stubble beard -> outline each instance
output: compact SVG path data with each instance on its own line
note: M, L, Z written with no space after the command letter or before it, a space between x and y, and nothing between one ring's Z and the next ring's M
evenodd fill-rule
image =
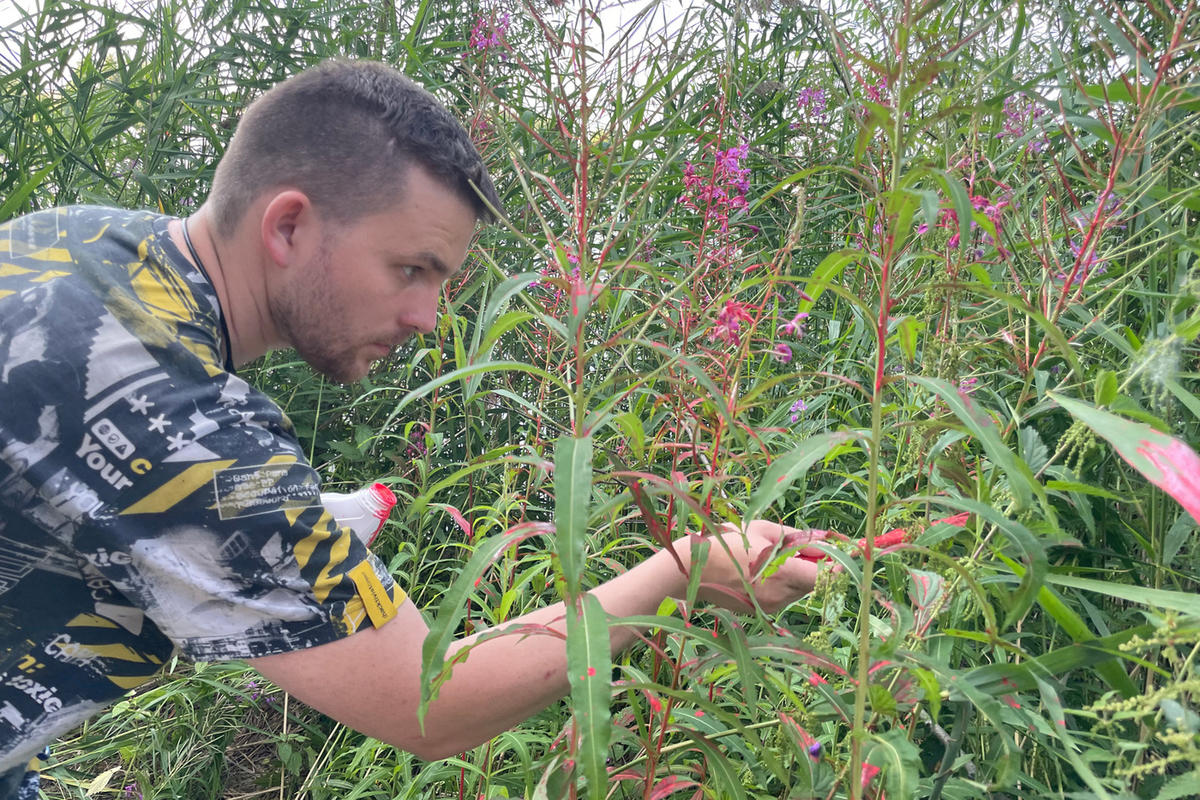
M324 247L308 267L304 280L294 280L269 298L269 309L280 332L301 358L319 373L337 383L352 383L365 377L369 367L359 367L359 347L351 343L345 331L349 316L338 301L338 293L331 278L332 256Z

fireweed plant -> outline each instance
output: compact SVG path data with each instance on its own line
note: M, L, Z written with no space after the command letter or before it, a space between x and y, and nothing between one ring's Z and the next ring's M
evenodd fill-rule
M1198 12L1194 0L1074 4L1049 0L879 0L673 5L627 9L623 21L593 2L372 3L295 0L284 9L237 1L156 3L55 3L18 17L0 37L1 216L76 201L187 210L204 194L239 107L275 80L332 54L394 62L437 92L469 127L503 191L505 222L482 232L466 269L447 286L438 329L352 387L330 386L289 355L266 358L250 376L284 406L332 489L383 479L403 500L375 548L431 622L423 685L428 700L451 669L442 660L450 638L565 598L571 697L471 753L429 764L328 722L236 664L179 664L55 746L43 783L47 797L540 798L1179 798L1200 795L1200 718L1198 714L1200 461L1195 338L1200 334ZM751 614L713 611L690 590L645 619L607 619L587 590L684 534L704 539L722 522L756 516L832 531L816 591L776 616L753 607L753 580L795 553L768 553L745 579ZM610 657L607 630L622 624L645 630L641 647Z

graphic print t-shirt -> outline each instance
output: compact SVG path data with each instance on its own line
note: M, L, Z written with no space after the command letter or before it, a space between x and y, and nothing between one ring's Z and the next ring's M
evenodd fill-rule
M322 644L391 619L404 594L348 528L340 528L319 502L319 483L280 408L226 368L218 299L210 282L184 258L167 236L168 216L73 206L34 214L0 225L0 772L23 765L39 748L154 674L176 649L196 660L251 658Z

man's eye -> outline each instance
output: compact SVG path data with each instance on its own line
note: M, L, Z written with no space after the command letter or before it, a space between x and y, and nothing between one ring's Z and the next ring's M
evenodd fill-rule
M404 277L408 279L411 279L417 276L421 271L420 267L413 265L401 265L401 271Z

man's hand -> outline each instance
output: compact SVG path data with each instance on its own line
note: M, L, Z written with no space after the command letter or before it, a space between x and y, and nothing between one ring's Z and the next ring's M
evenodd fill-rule
M749 585L759 606L768 613L774 613L812 591L819 570L814 555L821 555L821 550L808 546L825 539L827 531L803 530L764 520L754 520L742 525L727 523L720 526L718 535L709 538L707 555L701 576L700 599L739 612L752 610L745 587ZM675 541L676 550L688 565L691 549L700 544L702 537L691 535ZM789 558L800 554L805 558Z

